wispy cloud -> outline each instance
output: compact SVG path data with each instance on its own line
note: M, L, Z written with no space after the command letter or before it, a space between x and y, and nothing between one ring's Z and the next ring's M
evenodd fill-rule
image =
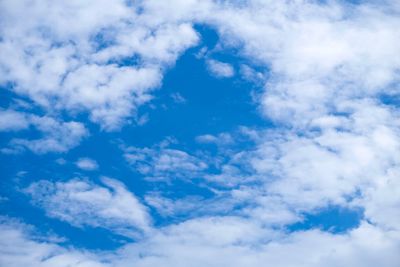
M201 173L208 168L208 164L200 158L189 154L185 151L174 149L161 147L147 148L128 147L124 149L124 157L134 170L146 176L148 180L168 181L171 179L188 179L196 177L200 173Z
M43 180L34 183L24 190L28 194L32 197L33 203L43 208L49 216L60 219L78 227L89 226L96 227L100 227L112 230L120 234L135 237L139 231L148 231L151 226L151 220L144 205L142 205L135 195L127 190L123 184L116 180L109 178L102 178L103 185L98 185L83 179L74 179L64 182L51 182Z

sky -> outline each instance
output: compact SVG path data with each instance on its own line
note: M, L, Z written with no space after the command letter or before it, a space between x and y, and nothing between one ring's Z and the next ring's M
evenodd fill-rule
M281 1L267 0L70 0L0 0L0 164L0 266L65 267L166 267L208 266L339 267L397 267L400 263L400 51L400 4L395 0L338 1L296 0Z

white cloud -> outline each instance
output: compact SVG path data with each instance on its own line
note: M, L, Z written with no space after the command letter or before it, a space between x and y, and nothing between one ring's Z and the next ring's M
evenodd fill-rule
M88 226L105 228L120 234L133 237L137 235L138 231L143 232L150 230L151 226L151 220L147 212L147 208L120 182L109 178L102 178L102 182L104 186L97 185L86 180L78 179L73 179L66 182L51 182L43 180L33 183L24 191L31 196L35 204L45 209L48 216L60 219L78 227Z
M232 144L234 141L232 137L229 133L221 133L216 136L208 134L202 135L197 136L195 139L197 142L202 143L214 143L219 145L223 145Z
M264 74L261 72L257 71L249 66L245 64L242 64L240 67L240 73L243 77L245 79L249 81L253 82L257 84L263 83L266 79L265 74Z
M81 158L75 163L77 167L83 170L92 171L92 170L96 170L98 169L98 165L96 161L92 159L88 158Z
M27 139L12 139L10 145L11 147L15 147L17 149L22 148L26 148L33 151L34 153L41 154L51 152L65 152L74 147L78 145L83 138L87 135L87 131L81 123L73 122L57 122L49 118L43 123L48 124L45 129L41 129L45 134L44 138L31 140ZM41 126L44 126L41 122ZM47 128L48 125L51 128Z
M323 3L307 1L191 1L176 0L172 2L145 1L140 12L131 10L121 2L111 4L105 0L87 6L77 2L41 4L33 1L29 7L23 2L1 3L4 10L1 49L7 57L0 58L1 83L13 82L15 93L28 96L41 106L70 111L88 111L92 120L107 129L116 129L141 105L151 98L151 90L159 85L164 68L172 64L180 53L198 40L190 23L205 23L215 28L219 34L221 46L234 47L242 57L267 70L268 75L258 77L265 82L264 94L257 101L263 114L280 128L250 132L256 143L255 148L229 152L228 159L213 165L218 167L219 173L204 175L210 163L193 154L165 147L124 149L125 157L134 169L151 179L163 179L203 177L217 196L206 205L202 216L158 229L138 243L126 245L119 251L114 266L259 266L267 262L274 266L398 266L400 243L398 213L400 200L398 179L400 162L399 109L380 103L379 94L395 91L399 78L400 60L398 49L400 43L398 6L394 0L378 4L375 0L360 5L334 1ZM105 187L82 180L72 180L64 183L37 182L27 189L38 205L43 206L49 215L79 226L86 225L102 227L125 234L127 230L149 228L150 220L145 207L121 185L112 180L104 180ZM364 209L364 217L357 228L338 234L313 229L295 232L285 232L284 227L301 219L299 215L332 205ZM149 194L146 199L148 204L168 215L199 208L190 202L191 198L173 199ZM63 143L63 134L52 134L43 141L15 141L20 145L39 152L45 143L54 150L63 151L77 142ZM229 77L234 75L233 67L210 59L209 68L216 76ZM44 133L51 132L46 125L67 126L44 116L31 124ZM218 201L226 201L230 217L219 216L209 217ZM21 116L15 125L4 124L3 129L23 129L27 126ZM205 135L197 138L199 142L219 142L218 136ZM136 66L120 66L123 60L138 60ZM40 247L38 243L21 242L13 246L24 248L24 244ZM247 68L248 77L255 74Z
M328 267L339 266L372 267L381 264L388 267L394 267L398 265L398 232L386 233L379 228L364 222L360 227L347 234L339 235L313 230L289 234L272 229L264 228L259 224L235 217L209 217L190 221L161 229L149 238L134 244L125 245L123 249L110 253L93 252L91 253L75 249L66 249L54 243L35 240L24 227L8 222L1 224L0 231L3 237L0 243L1 251L0 262L10 267L24 265L35 266L91 266L128 266L133 265L141 267L154 266L216 266L227 265L235 267L250 266L259 266L266 263L279 267L289 266Z
M215 60L210 59L206 61L208 69L212 75L222 78L228 78L234 76L234 70L232 66L230 64L222 62Z
M124 157L134 170L146 176L147 179L154 180L166 181L177 178L188 179L195 177L208 168L207 163L201 159L180 150L161 147L159 148L145 148L129 147L124 149Z
M287 3L272 1L248 1L247 5L239 6L226 5L222 8L215 8L209 20L220 30L223 41L233 46L237 45L244 56L268 67L269 71L264 97L261 102L264 114L283 123L302 125L307 124L308 120L335 111L335 105L344 100L355 97L369 97L383 92L390 85L399 79L400 59L397 55L396 44L400 43L400 37L397 31L400 21L393 13L387 12L384 5L379 6L361 5L348 5L333 1L323 4L319 4L302 1Z
M340 205L360 205L365 208L368 219L397 228L389 221L391 208L387 208L387 215L378 216L374 205L396 207L397 197L381 199L381 190L389 188L377 184L395 184L391 173L397 173L395 166L399 165L398 148L400 139L399 130L398 109L380 104L379 94L393 91L393 84L399 81L400 58L397 51L400 38L397 30L400 24L393 2L378 3L350 4L333 1L322 3L303 1L286 2L266 1L249 1L240 4L227 1L223 3L190 1L184 3L176 2L178 8L170 12L169 17L192 18L207 23L217 29L222 44L239 50L240 55L268 69L268 75L259 79L266 79L264 95L258 101L263 114L280 126L286 126L281 129L257 134L257 151L244 151L237 154L236 160L221 165L221 174L205 177L211 181L217 181L230 187L245 184L238 193L243 196L248 192L256 206L253 216L260 217L261 212L273 210L273 206L267 205L270 196L278 197L277 203L289 211L288 218L292 216L291 210L310 210L333 203ZM216 142L215 136L205 135L196 139L201 142ZM147 5L155 8L157 1L149 1ZM164 19L161 13L159 19Z
M56 243L53 243L51 239L38 240L34 238L34 234L31 228L27 225L16 222L8 218L1 218L0 233L3 238L0 241L0 265L4 266L15 267L25 266L40 267L54 266L61 267L73 266L86 267L102 267L109 266L108 264L99 262L97 257L98 256L85 251L78 251L64 248Z
M234 195L226 192L213 192L216 194L212 197L205 197L202 195L188 194L183 197L178 197L174 196L173 192L163 191L155 191L147 193L145 197L146 204L154 208L157 213L163 217L166 218L178 219L180 221L202 217L211 216L217 216L223 214L235 213L234 211L238 206L242 206L246 204L236 197L231 197ZM237 209L236 214L247 216L246 212L242 212Z
M20 113L13 110L0 110L0 131L12 131L25 129L29 127L29 123L27 117L26 119L26 114Z
M203 177L208 181L225 187L226 197L235 199L236 203L241 203L240 213L267 224L290 224L300 219L299 214L314 212L331 205L364 209L366 218L380 226L400 230L400 226L394 218L397 214L395 210L400 200L396 191L396 175L399 170L400 159L399 155L400 139L398 112L370 101L360 100L343 103L342 115L332 115L328 118L322 117L307 130L285 129L271 129L257 133L255 150L231 151L226 157L230 160L221 162L218 173L211 175L206 173Z
M156 209L159 214L163 216L169 216L184 215L189 212L191 213L195 210L201 209L203 199L199 196L195 197L194 196L190 197L186 197L182 199L173 200L162 196L158 193L154 193L146 195L145 200L148 205Z
M399 80L400 58L396 49L400 41L398 30L400 21L395 11L388 12L393 6L392 2L351 5L340 2L317 3L306 1L285 2L267 1L247 1L245 5L228 2L221 4L202 4L209 9L204 12L197 10L196 18L212 25L218 30L221 44L239 49L240 55L268 68L263 98L258 99L262 113L279 126L286 126L281 129L268 131L259 138L256 151L244 151L237 154L238 161L221 165L221 174L205 177L229 186L244 184L242 195L252 191L252 198L260 207L253 210L259 215L264 207L267 211L272 207L265 205L264 196L278 196L289 209L309 210L332 203L347 205L358 203L366 209L366 215L372 222L378 203L387 203L391 207L397 206L398 198L378 200L379 191L388 187L376 185L382 183L394 184L393 177L387 174L397 172L395 166L399 165L398 149L400 142L398 112L397 108L385 106L379 102L379 94L393 91L393 86ZM386 218L390 218L389 213L374 221L394 227ZM202 142L216 140L211 135L197 138ZM184 5L187 9L196 9L196 0ZM251 168L244 168L249 161ZM362 200L352 202L353 197ZM249 185L249 181L253 181L255 186ZM376 202L372 197L376 193Z
M82 123L73 121L67 122L60 121L52 117L46 116L42 116L42 117L12 110L8 110L4 111L4 118L11 118L15 121L11 122L3 123L4 130L18 130L27 129L31 127L36 131L40 133L41 138L36 139L14 138L9 142L8 146L0 150L4 153L17 153L22 151L28 149L37 154L42 154L52 152L65 152L79 144L83 138L87 136L88 134L87 130Z
M399 258L396 252L398 245L395 239L389 236L376 227L366 224L346 235L336 235L315 230L295 233L289 235L260 227L260 225L241 219L229 218L207 218L190 221L167 229L147 242L138 246L132 246L135 255L142 255L141 259L127 256L119 265L123 266L133 262L137 266L219 266L223 265L234 266L259 266L266 263L275 266L337 266L341 265L362 266L374 266L384 261L385 266L396 266ZM126 249L127 255L130 251Z
M388 170L386 175L378 176L374 184L363 192L364 196L363 198L356 200L356 205L362 205L365 209L365 216L371 220L372 222L391 230L400 228L400 224L398 219L400 215L399 209L400 205L399 190L400 190L399 179L399 168L394 168Z
M45 109L60 111L65 110L74 115L78 112L89 112L89 116L92 121L98 123L106 130L117 129L127 122L126 119L134 115L138 107L151 99L150 92L160 85L163 70L173 64L180 53L197 42L198 37L190 24L182 22L166 22L155 23L150 14L139 12L140 4L135 3L129 4L121 0L111 4L107 1L91 1L84 3L77 1L64 2L60 1L33 1L19 0L12 3L6 2L1 3L2 19L0 48L3 52L0 60L1 84L6 85L11 82L14 86L10 89L19 95L26 96Z

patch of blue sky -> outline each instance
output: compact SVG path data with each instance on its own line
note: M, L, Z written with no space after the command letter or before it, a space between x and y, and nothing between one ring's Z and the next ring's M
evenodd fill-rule
M328 231L337 234L344 233L359 226L360 223L363 218L363 210L359 208L350 208L338 206L329 206L322 209L319 209L311 213L307 213L302 215L304 219L300 222L294 224L287 227L288 231L292 232L297 231L302 231L312 229L319 229L323 231Z
M400 105L400 94L397 92L391 92L384 94L380 95L380 100L383 104L395 107L399 107Z

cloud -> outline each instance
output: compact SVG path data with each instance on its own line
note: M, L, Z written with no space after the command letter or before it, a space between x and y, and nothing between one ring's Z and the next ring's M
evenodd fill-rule
M268 211L271 207L266 205L271 196L276 197L289 210L310 210L333 203L349 206L360 202L369 219L374 220L368 210L367 198L372 201L372 192L379 192L381 187L376 185L377 180L393 184L393 177L387 173L396 173L399 158L396 152L399 144L398 111L396 107L389 107L381 103L379 98L382 93L392 92L393 86L399 79L400 60L396 46L400 41L397 31L400 21L394 12L388 12L394 4L390 1L380 5L370 2L351 5L339 2L317 3L306 1L291 2L261 1L249 1L244 4L227 3L217 4L208 2L197 7L197 0L181 6L188 14L195 14L196 19L215 27L219 34L221 44L239 50L240 55L268 69L268 76L259 78L265 79L265 89L262 97L256 99L263 114L281 128L259 132L255 150L238 152L235 160L221 165L221 174L205 176L211 181L216 181L229 187L242 186L240 196L249 195L256 207L253 212L260 214L264 208ZM215 139L211 136L198 137L199 142L209 142ZM396 206L397 198L382 200L392 205ZM174 13L184 17L181 9Z
M205 143L205 144L209 143L213 143L222 145L227 144L231 144L234 142L232 136L228 133L220 133L222 134L218 134L218 136L210 135L211 134L200 135L195 138L196 141L200 143Z
M169 198L163 196L158 193L151 193L145 196L145 200L147 204L157 210L158 214L165 216L176 216L178 215L185 216L185 214L189 212L191 213L196 210L198 211L204 203L202 198L198 196L187 197L182 199L173 200Z
M237 195L246 196L255 204L254 217L259 216L264 211L277 212L267 201L277 198L276 205L288 210L289 219L293 211L308 211L334 203L341 205L360 205L366 209L366 216L373 221L373 213L367 202L377 204L381 201L395 207L398 198L372 201L372 196L383 188L375 183L394 183L391 173L397 173L399 136L398 127L398 111L396 107L389 107L381 103L379 98L381 94L393 91L393 86L399 79L400 60L396 46L400 41L397 31L400 21L394 13L387 10L397 10L391 0L379 5L372 1L358 4L348 4L340 2L315 3L307 1L289 2L263 1L248 1L242 4L227 1L222 4L206 1L200 5L197 1L190 1L182 5L170 16L187 18L191 16L215 28L219 34L221 47L226 46L238 49L241 56L268 70L268 75L259 78L265 82L264 94L256 99L263 114L281 128L258 132L255 150L238 152L235 160L221 165L221 174L206 176L206 179L235 188ZM196 139L200 142L211 142L215 140L214 136L205 135ZM394 224L382 219L382 225ZM151 1L147 5L154 7L158 5ZM389 212L383 217L390 218Z
M51 152L65 152L76 146L88 135L88 131L82 123L73 121L66 122L60 121L52 117L32 115L28 113L16 111L11 109L3 111L3 119L13 119L13 122L3 122L3 130L26 130L31 127L42 136L36 139L16 138L11 139L7 147L0 150L4 153L18 153L27 149L37 154L43 154Z
M220 78L228 78L234 76L234 70L232 66L230 64L222 62L215 60L210 59L206 61L208 69L212 75L213 75Z
M174 93L170 95L172 96L171 97L175 103L180 104L186 103L187 100L180 94L178 93Z
M15 131L25 129L29 127L29 123L27 118L25 114L17 112L13 110L0 110L0 131Z
M7 218L1 218L0 231L3 238L0 242L0 264L3 266L17 267L26 265L34 267L45 266L68 266L91 267L103 267L110 266L99 262L97 256L85 251L79 251L67 249L56 243L51 238L43 238L38 240L35 236L34 232L30 226L11 219L6 217Z
M193 152L180 150L165 146L123 148L124 156L133 169L150 180L163 180L200 178L213 194L206 199L188 195L181 198L168 197L165 192L149 192L144 200L162 215L172 217L192 213L181 221L157 228L138 242L125 245L107 260L115 266L259 266L267 262L274 266L397 266L399 261L400 229L398 209L400 201L398 190L400 136L398 106L381 103L380 95L387 93L396 94L400 65L398 46L400 42L398 4L392 1L351 4L340 1L317 2L305 1L183 1L163 2L149 0L138 6L128 7L124 2L110 3L102 1L86 5L74 1L66 3L12 2L1 4L4 11L1 48L7 58L0 56L1 83L14 85L10 89L44 107L71 112L88 112L90 119L109 131L120 127L142 105L150 100L152 90L160 85L164 69L173 64L180 53L197 42L198 37L191 23L205 24L214 28L219 36L219 48L232 48L252 66L265 70L268 75L259 75L242 66L243 75L264 83L262 94L254 99L261 112L275 128L244 130L252 139L254 146L231 149L237 140L226 133L226 142L221 142L222 135L203 135L196 138L199 143L216 143L225 147L212 161ZM147 208L120 183L111 179L104 179L102 186L81 178L64 182L38 181L26 189L35 204L44 208L48 215L78 226L102 227L127 236L152 228ZM37 117L6 111L3 116L17 118L14 124L1 124L6 131L25 129L30 125L46 135L38 140L13 139L12 144L41 153L47 151L64 151L77 144L85 131L78 122L61 122L47 116ZM303 219L301 214L314 213L331 205L360 208L363 212L359 226L340 234L314 229L290 231L288 226ZM10 230L12 246L17 252L20 247L30 257L18 257L39 265L59 255L71 255L57 246L40 243L22 235L18 230ZM218 77L234 76L233 66L210 59L207 67ZM4 260L12 265L14 254L6 251ZM100 252L90 264L100 264L102 256Z
M175 149L161 147L159 148L146 148L128 147L124 149L124 157L134 170L146 176L147 179L154 180L167 181L171 179L189 179L194 178L208 168L207 163L201 159L187 153L187 152Z
M90 171L96 170L98 169L98 165L96 161L92 159L88 158L81 158L75 163L77 167L83 170Z
M237 266L257 266L266 262L274 266L336 266L340 265L363 266L373 266L383 260L386 266L395 266L398 259L396 252L397 242L386 235L381 231L373 226L366 224L346 235L335 235L315 230L300 232L290 235L268 229L264 229L258 225L238 218L227 217L225 218L207 218L189 221L167 229L148 242L139 246L132 246L133 249L139 249L136 253L142 255L142 259L132 258L123 259L121 265L133 263L137 266L185 266L189 265L194 266L218 266L222 265ZM366 242L370 237L373 242ZM381 259L382 254L387 256Z
M177 196L172 192L167 190L155 190L146 194L145 199L146 204L153 208L157 213L165 219L166 218L180 221L210 216L220 216L233 213L247 216L247 214L241 210L246 204L239 199L228 193L214 191L209 194L214 193L213 196L204 197L204 195L192 193L193 194L187 194L183 197Z
M227 5L213 11L219 14L209 20L220 30L223 42L240 48L241 54L268 68L269 72L264 95L260 102L265 115L282 123L306 125L310 119L334 112L336 105L343 101L353 98L374 96L383 92L399 78L397 71L400 67L400 61L396 54L396 44L400 42L396 29L400 23L398 17L386 11L386 5L375 6L368 3L357 5L348 5L333 1L323 4L311 3L304 1L293 3L280 3L272 1L250 1L241 7Z
M364 196L363 198L357 199L355 204L365 207L365 216L373 222L386 228L392 230L400 228L400 224L397 219L399 215L400 198L398 197L399 185L399 172L398 168L393 168L388 170L386 175L378 176L377 181L373 185L363 192Z
M53 182L42 180L34 183L24 190L27 194L31 196L34 204L43 208L48 216L65 221L77 227L82 227L87 226L104 228L123 235L134 237L139 233L148 231L151 227L151 220L147 212L147 208L141 204L137 197L127 190L123 184L116 180L109 178L102 178L102 182L104 186L95 184L86 180L77 178L64 182Z
M26 148L38 154L42 154L50 152L65 152L74 147L78 145L83 138L87 135L87 131L81 123L73 122L57 122L51 119L46 119L44 125L40 122L40 126L44 126L45 128L41 130L46 134L44 138L40 139L35 139L31 140L27 139L12 139L10 145L16 149Z
M397 251L398 243L395 236L386 234L379 228L364 222L360 227L345 235L337 235L315 230L304 231L291 234L263 228L259 224L235 217L209 217L189 221L161 229L150 238L135 244L125 245L122 249L112 253L104 253L88 252L71 248L67 249L50 241L46 242L35 240L25 225L19 225L9 222L3 222L0 228L3 238L0 243L1 249L1 262L11 267L26 264L30 266L116 266L116 267L133 265L142 267L149 266L218 266L222 264L235 267L248 266L257 266L266 262L275 266L308 266L306 267L349 265L356 267L371 267L380 264L390 267L397 266L399 258ZM7 253L11 247L15 253Z
M90 120L101 125L105 130L116 130L128 122L128 118L133 117L139 107L151 99L151 91L159 86L162 78L163 71L174 63L180 53L197 42L198 38L190 24L183 22L164 22L157 23L146 13L140 14L140 4L128 4L124 1L120 0L112 5L106 1L91 1L85 4L75 1L67 3L48 1L33 1L19 0L13 3L1 3L2 19L0 49L4 52L0 58L1 84L18 95L31 99L38 106L49 111L66 111L72 115L82 112L88 112ZM21 16L25 18L24 22L20 21Z

